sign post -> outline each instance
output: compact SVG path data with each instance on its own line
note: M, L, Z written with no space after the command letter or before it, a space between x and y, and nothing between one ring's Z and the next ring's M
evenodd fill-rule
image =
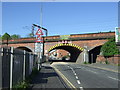
M36 37L37 49L38 49L37 52L39 57L38 60L38 71L40 69L41 65L40 66L42 58L42 54L43 50L42 51L43 47L43 44L42 46L43 41L42 37L43 33L41 29L42 28L38 28L37 32L36 33Z

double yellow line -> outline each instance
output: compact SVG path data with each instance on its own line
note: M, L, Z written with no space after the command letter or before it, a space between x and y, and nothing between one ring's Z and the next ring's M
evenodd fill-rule
M77 88L64 76L58 69L53 66L55 65L52 65L53 68L63 80L72 90L77 90Z

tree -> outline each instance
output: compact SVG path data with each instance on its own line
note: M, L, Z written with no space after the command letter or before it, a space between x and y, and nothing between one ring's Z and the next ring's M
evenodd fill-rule
M117 47L115 42L115 38L113 38L109 39L101 48L101 51L103 55L103 56L107 57L115 55L120 53L118 48Z
M2 36L2 40L10 40L11 38L11 36L7 33L6 33Z
M2 40L2 36L0 34L0 42Z
M11 34L11 38L14 39L19 39L20 37L20 35L13 34L12 36Z
M30 37L34 37L34 34L32 33L30 33L26 36Z

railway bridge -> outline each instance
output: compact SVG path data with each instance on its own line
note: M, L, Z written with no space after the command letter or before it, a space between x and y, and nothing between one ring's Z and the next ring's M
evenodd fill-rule
M43 51L44 49L44 55L50 58L50 59L54 59L61 60L61 59L62 58L62 60L67 61L75 62L79 63L86 62L84 61L91 63L95 63L96 61L97 55L101 54L100 53L100 49L102 45L106 42L107 42L108 38L111 38L115 36L115 32L101 32L99 33L94 33L78 34L64 35L60 35L50 36L44 37L44 46ZM21 49L34 53L36 53L37 43L35 43L36 39L37 38L20 38L22 39L10 40L9 40L7 44L6 41L4 41L2 42L2 46L7 46L16 48ZM62 57L66 57L67 58L64 58Z

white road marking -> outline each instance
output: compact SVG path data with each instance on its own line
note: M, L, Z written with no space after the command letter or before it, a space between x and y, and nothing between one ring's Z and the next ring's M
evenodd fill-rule
M119 79L108 76L108 78L110 78L114 80L120 81Z
M76 67L77 69L81 69L81 67ZM83 68L83 67L82 66L82 68Z
M97 74L97 72L89 70L86 70L91 72Z
M76 79L78 79L78 76L76 76Z
M92 72L96 74L97 74L97 72L91 71Z
M81 89L79 90L83 90L83 87L78 87Z
M81 83L79 79L78 81L78 77L75 71L72 67L68 66L72 71L74 73L76 80L77 78L77 82L80 86ZM79 90L83 90L83 87L78 87L81 89ZM80 68L80 67L79 66L79 68Z
M78 82L76 83L81 84L79 80L76 81Z
M71 70L74 72L74 69Z
M75 76L77 75L73 68L71 67L70 67Z
M78 74L74 73L75 76Z
M77 72L73 71L74 74Z

